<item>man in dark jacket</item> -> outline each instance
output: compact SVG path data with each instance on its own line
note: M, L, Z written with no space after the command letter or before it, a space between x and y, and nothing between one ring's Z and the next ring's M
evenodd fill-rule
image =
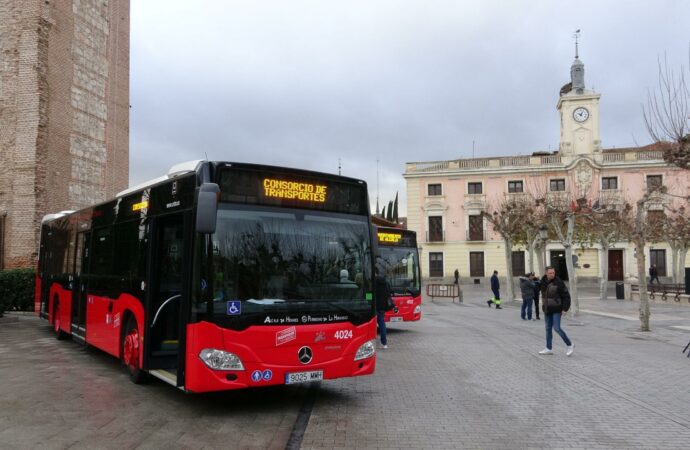
M649 269L650 283L652 285L655 279L659 285L660 283L658 275L658 270L656 266L657 265L651 265Z
M494 297L486 302L490 308L492 304L496 304L496 309L502 309L500 305L501 305L500 294L500 285L498 277L498 272L496 269L490 279L491 285L491 289Z
M561 315L569 310L570 306L570 294L564 282L559 278L555 276L555 269L550 266L546 268L546 280L542 279L541 294L542 292L542 308L545 315L546 339L546 348L538 353L541 355L552 355L552 330L560 335L567 347L566 355L571 356L574 350L574 346L560 325L561 319Z
M532 320L532 304L533 302L535 289L533 279L533 273L529 273L522 276L520 276L519 279L521 294L523 301L521 309L521 316L522 320Z
M539 309L539 303L541 287L541 283L539 279L532 273L533 277L534 291L534 309L536 317L535 321L536 320L540 320Z
M380 275L378 267L375 267L375 277L374 286L375 292L377 321L381 342L384 349L387 349L387 333L385 321L385 314L388 309L388 302L391 295L391 290L390 285L383 275Z

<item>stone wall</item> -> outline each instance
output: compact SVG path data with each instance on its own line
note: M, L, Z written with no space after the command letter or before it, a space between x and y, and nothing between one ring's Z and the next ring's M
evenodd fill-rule
M40 221L45 214L67 209L77 209L105 200L128 185L129 37L129 0L16 0L0 3L0 216L5 215L6 230L0 241L3 246L4 261L0 261L0 267L26 267L35 264Z

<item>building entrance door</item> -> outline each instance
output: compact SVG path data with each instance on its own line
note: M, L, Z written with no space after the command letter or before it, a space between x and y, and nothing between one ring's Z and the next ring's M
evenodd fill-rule
M624 277L623 268L623 250L609 250L608 257L608 281L623 281Z
M565 250L550 250L550 265L554 267L556 274L556 276L565 281L569 280L567 270L565 254Z

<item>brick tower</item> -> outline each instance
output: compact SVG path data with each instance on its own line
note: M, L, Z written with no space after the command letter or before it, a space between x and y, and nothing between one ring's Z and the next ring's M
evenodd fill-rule
M32 267L36 261L40 222L44 214L69 209L76 209L105 200L128 185L129 155L129 0L14 0L0 2L0 268Z

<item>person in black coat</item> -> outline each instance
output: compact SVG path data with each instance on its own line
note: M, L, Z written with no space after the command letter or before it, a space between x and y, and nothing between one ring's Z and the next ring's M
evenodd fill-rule
M536 317L534 320L540 320L539 311L539 301L541 289L541 283L539 279L532 272L532 278L534 286L534 309Z
M559 278L555 276L555 269L550 266L546 268L545 280L542 277L541 295L542 293L542 309L545 315L546 339L546 348L538 353L541 355L552 355L552 330L560 335L567 347L566 355L571 356L574 351L574 345L560 325L562 314L569 310L571 301L568 289L564 282Z
M387 333L385 319L385 314L389 307L389 299L391 296L391 288L389 283L383 275L380 275L378 267L375 267L375 276L374 285L376 304L377 323L381 341L381 344L384 349L388 348L387 343Z

